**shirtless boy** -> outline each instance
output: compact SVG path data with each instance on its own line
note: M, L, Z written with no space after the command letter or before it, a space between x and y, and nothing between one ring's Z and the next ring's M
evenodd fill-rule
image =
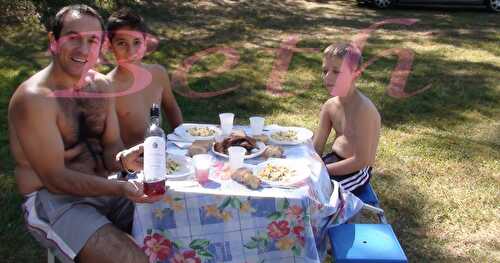
M325 102L321 109L319 127L315 134L313 142L316 151L321 157L328 137L333 129L335 133L335 138L332 147L332 152L323 157L331 179L340 182L344 189L357 194L360 188L370 181L372 166L374 162L380 134L381 120L379 113L371 100L359 91L352 80L354 75L359 74L359 67L362 61L359 50L348 44L338 44L327 47L324 52L323 65L323 81L328 91L334 96Z
M110 89L105 77L88 69L93 67L91 54L100 49L104 34L102 19L94 9L84 5L73 5L61 9L56 16L49 37L53 59L49 65L21 84L14 93L10 101L8 113L10 145L16 164L15 174L19 192L26 197L23 209L28 229L42 245L50 248L62 262L70 262L76 259L82 262L147 262L147 257L124 231L130 230L133 210L133 202L155 202L155 198L144 196L141 183L113 180L108 180L106 176L121 169L141 169L138 160L142 151L141 146L118 152L123 149L113 99L53 96L55 91L68 90L92 92L102 92ZM80 81L84 75L92 77L83 85Z
M126 9L122 9L109 17L107 25L107 30L112 50L116 59L118 66L107 75L116 91L119 92L130 89L134 79L134 75L127 66L128 63L139 67L152 75L152 82L147 87L140 87L140 91L128 95L117 97L116 102L116 109L120 125L121 137L126 147L129 147L144 141L145 132L149 121L149 111L152 103L161 104L171 129L175 128L182 123L182 114L180 109L171 90L169 77L164 67L156 64L146 64L141 62L146 48L146 37L147 29L142 18Z

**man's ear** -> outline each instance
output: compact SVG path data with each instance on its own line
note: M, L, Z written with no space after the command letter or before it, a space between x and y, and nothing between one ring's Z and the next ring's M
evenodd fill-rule
M107 53L108 52L109 52L111 47L109 38L106 35L103 39L101 46L101 48L100 52L103 54Z
M107 37L105 37L101 46L101 49L98 60L98 64L108 65L113 65L106 56L112 51L112 47L111 47L109 38Z
M53 33L54 32L48 32L49 47L49 51L53 54L57 53L58 48L58 44Z

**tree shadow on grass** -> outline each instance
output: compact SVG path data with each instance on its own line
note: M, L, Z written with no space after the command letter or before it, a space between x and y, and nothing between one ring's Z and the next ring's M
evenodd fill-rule
M433 54L417 54L412 72L407 83L406 90L410 92L430 84L432 88L418 95L404 99L396 99L384 96L385 90L360 88L374 101L382 115L384 124L393 128L411 121L422 125L442 129L449 129L467 119L461 114L465 111L476 111L486 116L493 117L498 108L497 104L500 99L500 92L497 87L497 80L494 74L499 71L500 67L487 63L480 62L450 61ZM383 75L395 65L395 59L382 59L374 64L379 64L376 70L368 68L361 79L364 83L381 82L385 87L389 82L389 75Z
M202 28L210 33L204 35L188 34L173 38L166 37L160 44L157 51L150 56L149 60L170 67L173 61L179 62L196 52L220 44L229 44L236 41L255 41L259 43L270 42L276 47L280 39L258 33L267 29L292 33L334 25L355 30L364 28L371 23L382 19L406 16L409 10L401 9L382 11L358 8L349 13L344 10L354 5L347 1L334 2L340 9L317 8L306 9L302 4L296 3L246 1L242 3L234 4L218 3L203 8L191 3L173 3L172 1L154 2L146 2L137 5L137 9L162 37L168 36L169 25L191 28ZM417 54L413 70L408 81L409 90L422 87L429 83L433 85L432 89L420 95L402 100L386 97L384 89L368 90L361 85L361 89L367 93L376 103L383 115L384 124L395 127L410 121L432 126L442 124L443 128L464 119L460 113L466 110L477 110L486 115L493 114L491 110L499 96L494 87L492 72L498 72L499 67L486 63L460 61L458 62L440 59L438 54ZM264 75L268 75L272 66L272 62L265 66L266 73L260 69L262 61L254 57L257 52L238 49L243 58L239 63L247 65L246 71L235 69L214 77L189 80L191 87L198 90L216 90L232 84L241 84L241 88L235 92L209 101L218 104L217 109L259 109L259 114L266 114L278 110L285 110L278 98L272 98L264 95L266 79L262 78L258 79L248 73L249 68L254 68ZM43 33L33 33L22 41L22 33L1 38L0 57L10 64L4 64L12 68L32 67L36 71L43 66L36 60L47 44ZM363 77L367 83L378 82L388 84L388 73L394 65L394 59L384 59L377 62L367 70ZM320 74L320 56L307 56L295 53L289 71L308 69ZM371 58L378 47L391 47L404 45L404 39L384 40L374 37L367 42L365 58ZM319 77L311 82L311 90L301 94L299 98L316 98L325 92ZM453 13L440 25L457 29L465 22L474 18L459 18L460 13ZM322 49L329 44L328 40L306 39L298 44L302 47L314 47ZM289 76L286 85L296 90L304 89L302 80ZM442 14L441 9L423 13L412 13L412 17L420 17L431 18ZM397 26L388 26L395 29L414 30L413 27ZM267 57L272 61L275 54L269 53ZM488 36L483 39L487 42L493 38ZM227 101L235 102L235 106L228 105ZM466 35L469 42L474 35ZM424 29L429 22L422 21L423 25ZM197 113L189 108L186 112ZM489 25L489 21L480 23ZM440 41L438 37L432 41ZM185 108L189 105L182 103Z
M389 18L404 17L414 17L422 19L419 23L411 27L391 25L387 28L407 30L411 32L438 27L425 19L430 17L432 21L441 16L446 16L445 21L441 21L438 26L453 30L460 28L474 20L473 16L460 17L464 12L446 12L440 9L423 10L419 13L408 13L412 9L404 8L383 11L358 8L348 14L343 10L354 5L345 0L331 4L344 8L340 10L319 8L306 9L303 5L294 3L244 1L244 3L232 4L221 3L202 8L187 4L182 6L180 13L169 10L172 16L164 19L159 14L170 7L168 2L156 4L153 9L142 5L143 12L154 21L156 28L183 23L192 28L201 27L206 28L210 33L205 35L193 36L187 42L181 38L165 40L158 51L166 57L185 57L198 49L229 42L246 41L255 41L259 43L279 43L278 38L258 33L270 29L285 32L301 32L333 25L354 30L362 29L374 22ZM434 125L436 119L447 119L454 123L463 118L460 113L465 110L478 109L483 114L492 114L488 108L498 96L491 78L479 71L493 72L499 68L487 63L445 61L435 54L417 54L414 69L422 72L416 76L412 72L407 86L415 88L422 87L429 83L433 85L432 89L418 96L402 100L385 97L384 92L372 93L384 116L384 123L392 127L410 121L425 122L429 125ZM367 44L368 58L373 46L404 46L404 40L398 39L388 41L375 38L369 40ZM445 37L435 36L432 41L450 42L454 31L443 31L452 35ZM471 30L471 35L465 35L465 45L470 45L475 37ZM493 19L486 13L487 20L480 23L491 26ZM384 83L388 83L388 76L378 77ZM481 39L487 42L495 38L488 36ZM475 73L471 75L460 71L464 69ZM313 44L322 42L328 45L326 41L308 41ZM290 70L296 65L295 54ZM307 63L316 68L319 63ZM262 83L256 83L253 87L262 87ZM324 16L329 13L334 14L329 17ZM319 85L313 85L315 89L320 88ZM468 13L482 12L475 10ZM368 76L368 81L374 80ZM221 19L226 22L219 23Z
M500 33L498 29L498 14L488 12L485 7L477 6L462 7L452 6L397 6L391 9L385 10L372 9L372 12L376 13L379 18L409 17L420 19L420 21L412 26L406 28L408 31L418 33L428 33L432 41L457 47L462 47L470 49L482 49L492 53L498 56L500 52L496 45L500 40ZM355 11L364 10L363 12L367 12L365 7ZM477 19L479 15L482 19Z
M386 217L393 228L410 262L459 262L464 260L448 254L444 249L445 243L433 235L432 222L427 222L425 218L426 207L433 207L440 206L439 202L432 200L428 200L424 193L417 187L408 183L404 178L405 174L397 174L393 171L387 172L380 172L376 171L371 182L375 191L378 195L381 206L386 213Z

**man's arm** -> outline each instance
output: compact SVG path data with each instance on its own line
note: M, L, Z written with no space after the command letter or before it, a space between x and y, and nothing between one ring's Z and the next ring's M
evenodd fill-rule
M364 114L360 119L356 120L357 125L354 138L347 138L352 141L354 148L354 155L341 161L329 164L326 166L330 175L346 175L360 170L370 165L372 165L375 159L377 144L378 144L380 124L379 126L380 119L373 114Z
M9 117L12 122L23 151L32 168L37 174L46 188L50 191L56 193L62 193L80 196L114 195L115 196L124 195L124 188L121 182L113 181L71 170L65 167L64 158L64 144L59 130L56 123L57 115L57 107L54 100L41 94L36 94L32 92L26 92L14 97L9 108Z
M174 129L178 126L183 123L182 113L180 108L177 103L174 95L171 88L170 81L167 71L163 67L158 65L155 68L156 73L163 89L162 88L161 100L163 111L167 118L169 124L172 129Z
M14 128L22 149L29 163L44 185L50 192L80 196L124 196L135 202L155 202L161 199L162 195L151 197L145 196L142 183L113 180L109 180L104 178L75 171L65 167L64 158L64 144L59 130L56 124L57 110L54 100L39 94L19 94L14 96L9 106L9 118L13 124ZM136 149L129 149L128 159L133 159L141 152Z
M323 154L324 147L330 134L332 128L332 124L331 119L329 115L329 104L327 101L322 107L319 116L320 121L319 122L319 126L314 136L313 141L313 145L317 154L320 156L324 155Z

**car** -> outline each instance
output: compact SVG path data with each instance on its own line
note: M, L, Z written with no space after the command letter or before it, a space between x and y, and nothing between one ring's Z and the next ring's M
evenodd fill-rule
M491 11L496 12L500 12L500 0L440 0L436 1L428 0L356 0L360 4L366 3L371 4L376 7L382 9L388 8L396 4L414 4L433 5L437 4L438 5L446 5L450 4L457 5L478 5L487 6Z

